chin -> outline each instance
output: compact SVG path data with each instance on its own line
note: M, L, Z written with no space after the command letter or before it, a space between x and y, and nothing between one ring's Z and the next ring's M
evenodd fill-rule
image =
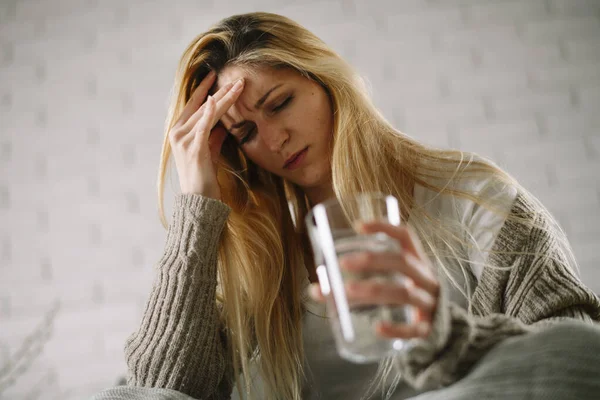
M307 175L296 184L306 188L323 187L331 183L331 177L324 171L318 171L310 170L312 171L307 171Z

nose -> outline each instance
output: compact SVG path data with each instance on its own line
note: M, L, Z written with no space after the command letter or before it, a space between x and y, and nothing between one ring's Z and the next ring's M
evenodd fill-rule
M263 141L266 145L268 149L274 152L280 152L283 146L289 139L289 134L284 127L278 124L267 123L262 126L262 130L259 125L258 130L260 135Z

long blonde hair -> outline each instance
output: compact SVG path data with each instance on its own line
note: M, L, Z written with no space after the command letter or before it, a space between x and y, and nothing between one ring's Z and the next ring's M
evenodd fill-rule
M455 250L465 243L464 236L435 216L427 215L421 207L412 207L412 188L416 183L443 194L466 198L491 209L499 209L493 204L487 204L477 194L431 183L433 177L445 183L482 175L497 177L499 181L518 188L545 212L544 208L513 179L490 161L460 151L435 149L423 145L392 127L373 105L363 80L344 60L315 35L290 19L270 13L252 13L228 17L195 38L185 51L179 63L165 130L158 181L158 192L161 221L167 227L163 203L165 175L171 151L167 134L178 118L193 91L210 70L220 71L227 66L289 68L318 83L326 90L332 103L334 128L331 158L332 182L336 197L344 204L356 192L374 191L392 194L398 198L402 210L411 210L411 220L437 224L436 237L432 237L417 222L414 227L429 254L444 268L443 258L451 256L460 261L461 268L467 269L464 257ZM237 389L251 396L250 361L257 362L266 385L266 393L269 398L299 399L304 377L303 360L301 282L303 269L314 266L304 226L304 219L309 208L308 199L298 186L258 167L244 155L229 134L220 155L218 177L224 202L232 208L219 245L217 302L226 331L235 377L242 375L246 387L242 389L237 379ZM383 362L373 381L383 381L390 369ZM297 226L293 222L288 200L292 206Z

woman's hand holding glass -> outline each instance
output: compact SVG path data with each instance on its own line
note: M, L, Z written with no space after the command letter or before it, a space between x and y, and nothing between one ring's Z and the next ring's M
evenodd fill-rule
M376 326L376 333L383 337L408 339L428 336L430 331L432 320L439 298L440 285L433 271L430 261L425 253L419 240L411 230L405 226L396 226L383 222L363 223L359 229L364 233L382 232L399 242L402 252L357 252L342 256L340 260L340 268L352 273L399 273L408 279L384 282L375 280L358 280L348 281L345 286L348 301L354 305L358 304L371 305L411 305L416 307L417 313L416 323L410 324L397 324L385 322L379 322ZM311 297L320 302L325 302L325 298L321 292L319 284L315 283L310 289Z
M223 114L235 103L242 91L245 81L239 80L225 85L212 96L207 97L208 93L216 78L216 74L212 70L202 81L194 91L183 110L178 120L169 132L168 136L175 161L181 188L182 194L193 193L221 200L220 189L217 180L217 160L227 133L223 125L218 123Z

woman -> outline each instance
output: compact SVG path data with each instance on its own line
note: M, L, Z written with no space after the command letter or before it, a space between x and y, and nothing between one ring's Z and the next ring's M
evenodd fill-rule
M239 392L252 394L257 376L251 376L251 366L257 366L265 391L256 398L296 399L322 395L326 398L360 398L378 390L394 400L422 392L452 398L445 387L477 376L475 368L494 354L494 363L507 353L496 351L513 337L533 338L536 344L563 318L588 322L600 320L599 297L582 285L573 271L576 265L564 234L544 207L513 179L489 161L457 151L444 151L426 147L393 128L374 107L361 81L349 66L312 33L286 18L265 12L229 17L192 41L181 59L163 145L159 178L159 200L163 224L167 226L162 204L165 172L171 153L174 157L183 194L177 196L166 246L140 328L126 341L129 386L171 389L199 399L228 399L236 383ZM343 261L344 268L363 270L396 270L411 278L415 285L404 287L363 282L348 288L348 297L375 304L411 304L419 308L418 322L412 325L377 325L378 335L413 339L415 346L374 366L351 365L337 359L328 339L329 329L313 318L323 311L319 289L313 288L314 303L304 296L308 283L318 281L303 221L310 206L334 196L344 203L357 191L387 192L399 198L405 224L400 228L380 223L363 226L366 232L385 232L403 244L403 254L361 254ZM581 322L567 325L573 337L600 346L597 331Z

